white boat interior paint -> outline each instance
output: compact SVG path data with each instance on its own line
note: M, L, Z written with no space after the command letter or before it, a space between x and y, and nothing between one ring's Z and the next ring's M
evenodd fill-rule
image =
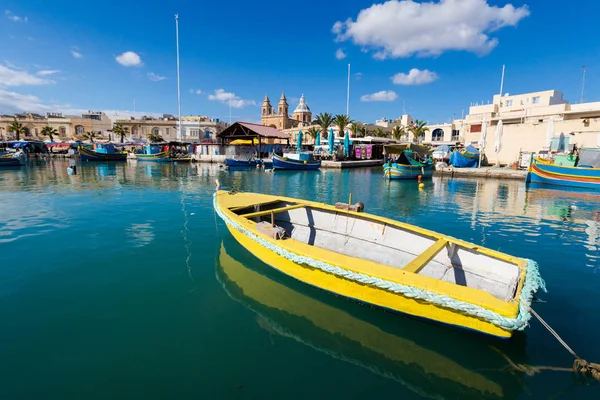
M286 238L298 241L330 251L396 268L401 269L436 242L438 238L425 236L412 231L359 216L308 207L274 213L275 225L284 229ZM473 250L450 244L421 269L417 274L448 282L485 291L499 299L509 301L515 296L519 278L519 270L516 265L485 255ZM275 202L234 211L238 214L243 214L290 206L295 203ZM271 221L271 215L251 217L255 222Z

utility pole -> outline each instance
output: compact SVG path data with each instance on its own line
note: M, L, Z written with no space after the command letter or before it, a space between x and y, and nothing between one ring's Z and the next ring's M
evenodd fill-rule
M504 81L505 71L505 65L503 65L502 68L502 72L500 88L500 97L502 97Z
M176 41L177 63L177 82L178 104L178 122L177 135L177 139L181 141L181 110L180 87L180 64L179 47L178 24L178 14L175 14L176 30Z
M347 88L347 93L346 116L349 117L349 104L350 86L350 64L348 64L348 69Z
M580 103L583 103L584 101L584 97L585 83L587 67L586 65L582 66L583 71L582 78L581 94L580 99Z

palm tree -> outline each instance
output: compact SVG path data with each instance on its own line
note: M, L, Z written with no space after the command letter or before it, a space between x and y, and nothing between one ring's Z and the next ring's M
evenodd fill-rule
M307 129L306 133L316 141L317 134L318 136L320 132L321 131L314 126L312 126Z
M47 125L42 128L41 133L44 136L48 136L51 142L53 142L53 139L55 135L58 135L58 131L54 128L48 125Z
M349 126L350 131L354 134L355 138L356 136L357 138L360 133L361 126L357 123L356 122L352 122Z
M88 132L87 132L82 136L84 140L90 140L92 144L93 142L94 144L94 138L98 137L97 136L96 132L90 131Z
M16 136L16 140L20 140L21 134L25 134L26 132L25 127L15 118L13 122L7 127L7 132L11 132L15 134Z
M413 141L417 141L419 137L424 136L425 132L429 130L429 128L425 127L426 123L425 121L419 120L415 120L412 125L412 126L409 127L409 133L410 131L413 135Z
M124 127L122 123L116 123L112 130L115 136L120 136L120 142L122 143L124 142L124 138L128 133L129 135L129 129L128 127Z
M406 131L404 127L398 125L394 127L391 132L392 136L395 140L400 140L406 133Z
M381 127L377 127L374 131L373 133L375 137L382 137L386 136L386 134L383 128Z
M351 124L354 121L351 121L347 115L343 115L339 114L333 118L333 123L338 127L340 136L344 136L344 138L346 133L345 131L347 126Z
M149 141L152 143L154 143L163 142L164 140L160 134L158 133L152 132L148 137Z
M326 140L327 138L328 131L333 122L333 118L331 114L327 113L320 113L317 117L315 121L317 125L319 125L321 129L321 133Z
M364 125L359 128L359 133L360 137L365 137L369 135L370 133L369 129L365 126Z

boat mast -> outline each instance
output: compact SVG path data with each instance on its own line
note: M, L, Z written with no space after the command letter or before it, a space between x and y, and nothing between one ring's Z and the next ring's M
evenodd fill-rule
M178 121L177 134L177 138L180 142L182 140L181 135L181 110L180 87L180 65L179 46L178 23L178 14L175 14L176 30L176 42L177 64L177 83L178 105Z

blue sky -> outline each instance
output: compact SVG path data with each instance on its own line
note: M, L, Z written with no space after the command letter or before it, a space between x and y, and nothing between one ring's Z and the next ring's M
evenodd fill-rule
M132 111L135 98L137 112L177 113L174 13L180 14L182 114L205 115L228 120L228 98L233 98L233 120L260 121L260 105L266 93L275 104L284 89L292 110L303 93L313 112L345 113L347 64L352 64L350 112L352 119L369 122L379 118L399 116L404 109L415 117L432 123L448 121L466 111L472 102L487 102L499 89L502 64L507 64L504 92L515 93L551 89L561 90L572 104L580 100L582 65L588 65L585 101L597 101L600 87L599 43L595 17L600 11L600 3L591 0L568 3L551 0L510 1L474 0L446 0L432 2L358 1L333 2L306 0L302 2L258 1L177 1L137 4L113 1L89 2L21 0L0 2L0 114L18 111L58 111L73 112L86 109Z

